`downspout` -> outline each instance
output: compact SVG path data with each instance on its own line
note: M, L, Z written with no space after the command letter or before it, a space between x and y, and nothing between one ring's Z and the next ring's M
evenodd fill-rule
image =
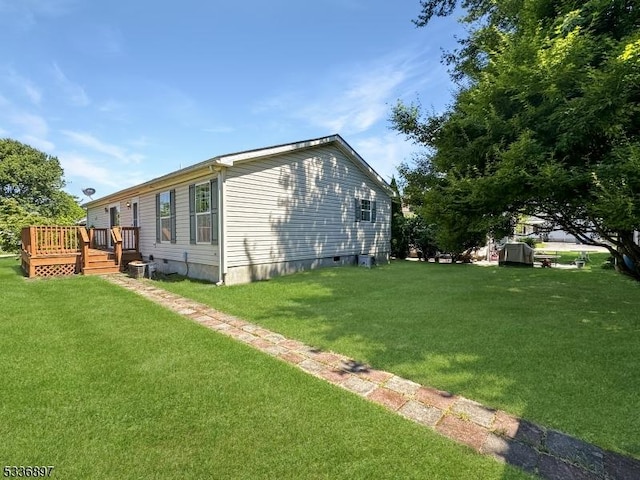
M226 168L221 168L218 172L218 213L218 230L219 234L218 243L218 250L219 276L218 285L222 285L225 283L227 271L226 252L225 246L226 242L226 233L225 224L226 215L225 186Z

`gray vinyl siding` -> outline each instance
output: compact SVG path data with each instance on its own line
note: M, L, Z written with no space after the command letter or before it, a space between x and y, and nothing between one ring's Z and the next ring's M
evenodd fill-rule
M87 216L87 226L92 226L98 228L105 228L109 227L109 221L110 217L108 212L104 212L104 208L110 208L111 205L120 204L120 225L126 227L134 226L133 223L133 203L137 201L139 203L138 197L132 197L118 202L107 203L96 206L90 209ZM127 202L130 204L130 208L127 208ZM140 210L138 215L140 219Z
M194 181L178 184L139 195L140 239L140 251L146 259L151 254L156 259L166 259L180 262L184 262L184 253L186 250L189 263L218 266L218 257L217 246L210 244L190 244L189 200L188 196L190 184L208 181L212 178L208 176ZM176 209L176 243L172 245L171 241L156 242L156 206L155 199L156 194L167 191L175 188Z
M130 200L120 201L120 225L126 227L133 226L133 216L132 207L128 208L126 207L127 201L131 204Z
M109 221L108 204L96 206L88 209L87 220L87 227L104 228L109 228ZM107 212L105 212L105 208L107 208Z
M389 196L335 146L327 146L236 165L228 169L225 186L226 246L227 267L231 267L359 254L377 254L389 251L391 202ZM377 211L377 222L354 222L354 198L376 201Z
M218 251L216 245L209 244L191 244L189 233L189 217L188 186L192 183L198 183L211 180L210 175L194 181L187 182L160 189L153 190L127 200L131 202L136 198L138 202L139 230L140 237L139 241L141 253L146 260L150 254L157 260L166 259L184 263L184 252L187 252L189 263L216 266L218 265ZM155 194L175 189L176 193L176 243L172 244L168 241L160 243L156 242L156 229ZM109 228L109 213L104 211L112 203L103 203L90 208L86 225L98 228ZM121 200L120 205L120 218L122 226L133 226L133 208L127 209L125 200Z

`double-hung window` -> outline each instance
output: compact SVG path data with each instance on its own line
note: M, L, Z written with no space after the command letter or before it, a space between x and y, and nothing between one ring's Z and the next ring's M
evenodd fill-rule
M175 190L171 190L156 194L156 242L160 243L167 242L176 243L176 226L175 203Z
M196 243L211 243L211 187L209 182L195 185L195 209Z
M190 239L191 244L218 244L218 180L212 180L204 183L194 184L189 186Z
M364 221L371 221L371 201L362 199L361 202L361 220Z
M355 211L355 222L369 222L374 223L376 222L377 208L377 202L373 200L356 198L354 199Z

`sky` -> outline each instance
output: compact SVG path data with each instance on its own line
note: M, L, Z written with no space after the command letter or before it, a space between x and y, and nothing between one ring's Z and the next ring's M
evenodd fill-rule
M420 13L420 0L293 0L245 1L195 0L167 1L129 0L0 0L0 138L13 138L58 158L65 172L66 191L84 201L83 188L95 188L94 199L219 155L339 134L388 182L401 162L410 160L418 148L392 129L388 118L396 101L419 102L429 111L441 112L451 100L454 87L441 60L442 51L455 48L455 35L464 35L455 17L440 19L421 29L411 23Z

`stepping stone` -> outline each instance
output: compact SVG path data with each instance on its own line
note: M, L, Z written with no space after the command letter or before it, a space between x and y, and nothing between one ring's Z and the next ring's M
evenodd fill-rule
M394 375L385 383L385 387L400 393L410 396L414 395L419 389L420 385L414 382Z
M476 451L480 451L489 434L488 430L472 422L463 420L452 415L445 415L436 426L436 430L442 434L452 439L465 444L471 447Z
M404 405L407 401L406 397L399 393L388 389L383 387L379 387L372 392L368 397L369 399L386 407L392 410L397 410Z
M453 404L451 410L453 413L461 415L467 418L471 421L486 428L490 427L492 425L496 412L493 410L489 409L478 403L461 397Z
M458 398L448 392L446 392L426 387L420 387L415 396L415 400L438 408L442 410L447 410Z
M351 376L350 378L345 381L342 385L347 389L362 396L366 396L370 394L377 386L373 383L359 378L355 376Z
M442 417L443 413L442 411L436 408L424 405L413 400L410 400L399 409L399 413L405 417L416 422L429 427L434 427Z

